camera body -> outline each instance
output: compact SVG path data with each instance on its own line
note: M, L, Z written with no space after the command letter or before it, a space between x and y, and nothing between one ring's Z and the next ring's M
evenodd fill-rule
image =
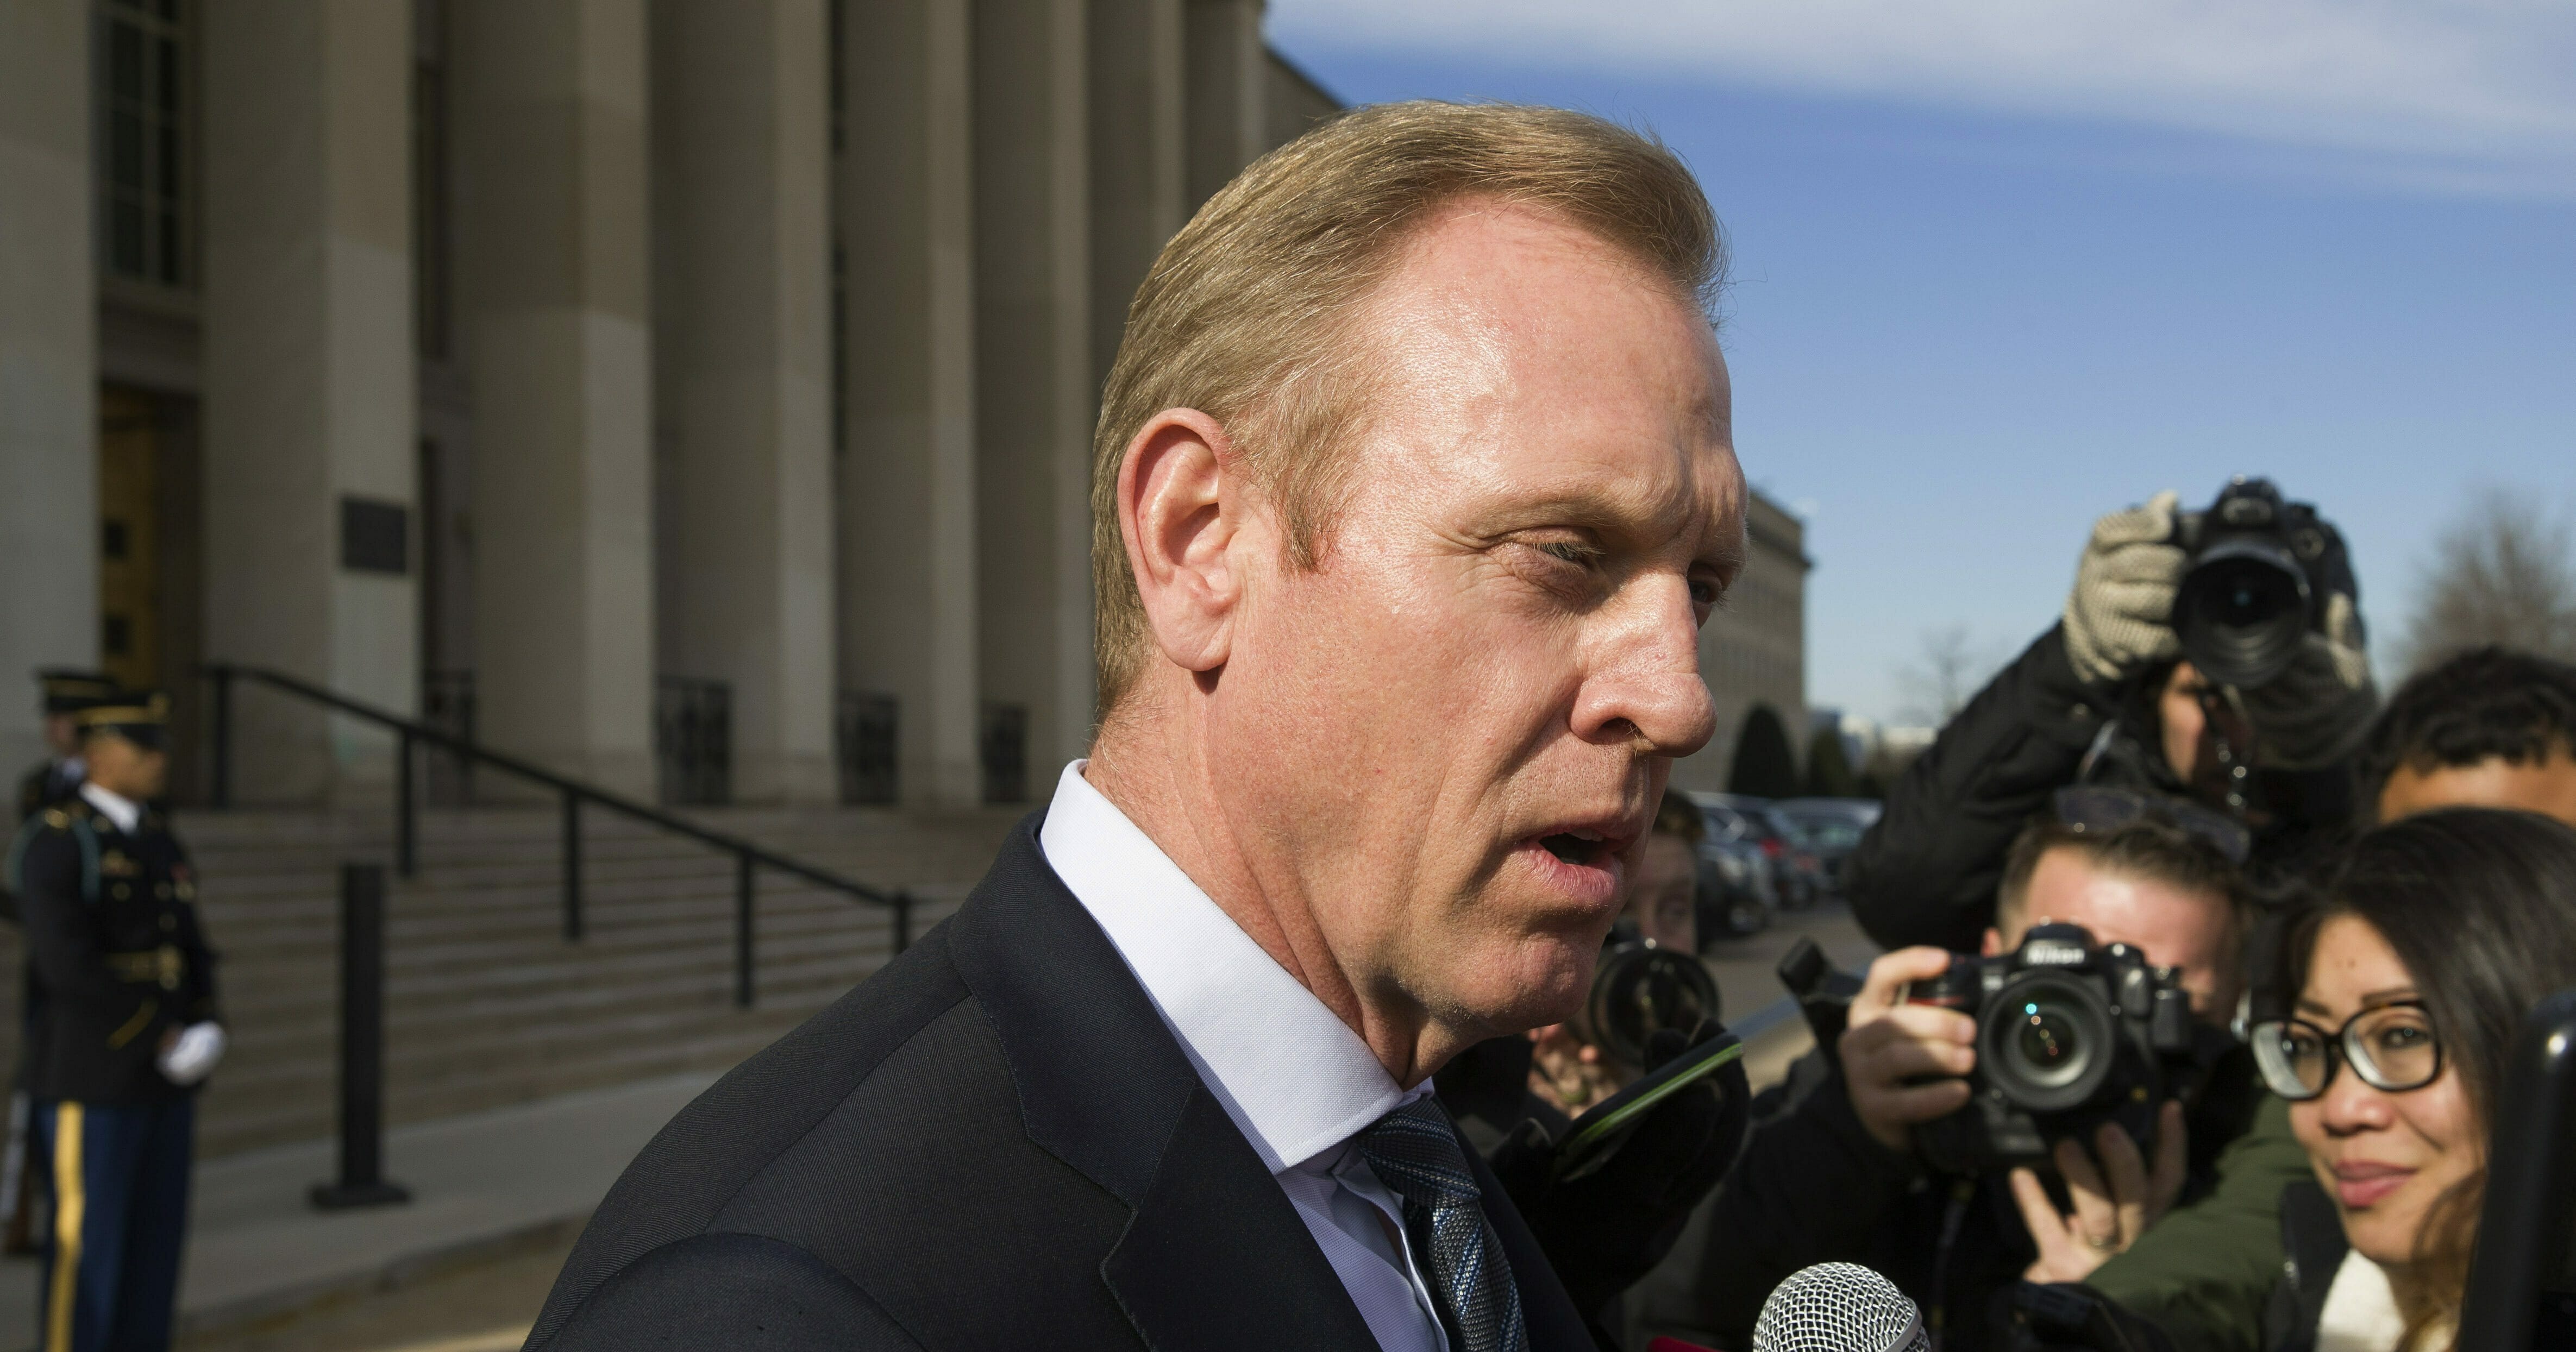
M2207 510L2178 515L2173 540L2190 558L2174 599L2170 622L2186 658L2204 675L2221 684L2250 689L2267 684L2290 666L2306 633L2321 624L2326 595L2355 590L2349 560L2338 532L2307 503L2287 501L2268 479L2238 477L2225 486Z
M1639 1070L1646 1066L1650 1042L1659 1031L1689 1036L1704 1022L1722 1019L1720 995L1714 979L1697 956L1638 937L1634 924L1623 919L1614 926L1597 964L1591 989L1573 1024L1578 1038L1599 1048L1615 1062Z
M2176 1094L2176 1081L2192 1063L2195 1040L2189 1001L2174 969L2154 966L2128 944L2098 945L2080 925L2044 924L2032 927L2014 952L1993 957L1957 956L1944 977L1909 988L1907 1002L1955 1009L1977 1020L1971 1101L1956 1114L1916 1127L1917 1149L1933 1168L1958 1175L2045 1161L2055 1139L2089 1135L2102 1122L2116 1123L2146 1150L2151 1150L2160 1103Z

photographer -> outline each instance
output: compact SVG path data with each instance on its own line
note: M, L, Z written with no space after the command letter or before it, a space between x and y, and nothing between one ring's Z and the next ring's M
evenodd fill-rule
M1748 1090L1740 1064L1656 1105L1604 1166L1570 1182L1555 1179L1553 1148L1566 1140L1576 1118L1684 1048L1690 1028L1649 1032L1634 1061L1605 1044L1619 1040L1590 1025L1595 998L1576 1021L1480 1042L1435 1075L1437 1093L1472 1145L1485 1154L1600 1344L1615 1348L1622 1293L1662 1260L1742 1143ZM1595 984L1613 979L1612 955L1628 945L1647 943L1697 965L1694 924L1695 848L1705 830L1701 816L1682 792L1668 791L1639 850L1622 917L1612 931ZM1687 999L1662 1012L1693 1023L1717 1013L1713 998L1703 1007Z
M2115 1125L2054 1144L2052 1162L2067 1194L2062 1206L2030 1169L1947 1176L1924 1163L1922 1130L1970 1103L1977 1023L1960 1011L1907 1001L1908 986L1943 978L1953 957L1939 948L1904 948L1874 961L1833 1056L1810 1054L1758 1105L1749 1145L1720 1186L1697 1283L1710 1334L1740 1347L1765 1297L1780 1279L1812 1263L1844 1259L1877 1267L1917 1300L1951 1352L1991 1346L1997 1296L2018 1281L2084 1281L2174 1208L2204 1205L2238 1172L2261 1173L2277 1197L2283 1162L2236 1149L2262 1102L2249 1057L2220 1029L2237 1002L2248 904L2236 857L2246 841L2226 820L2122 789L2084 789L2063 794L2009 846L1995 920L1980 944L1988 957L2018 950L2029 928L2045 921L2083 926L2098 944L2129 943L2151 963L2177 968L2196 1023L2196 1083L2158 1111L2152 1150L2144 1152Z
M1611 946L1643 942L1687 958L1697 954L1696 903L1698 873L1696 849L1706 830L1698 809L1680 792L1666 794L1641 850L1625 907L1611 934ZM1607 1049L1588 1039L1576 1024L1556 1024L1531 1031L1530 1089L1562 1114L1577 1114L1593 1107L1635 1079L1645 1067L1623 1063Z
M1957 714L1889 792L1882 818L1864 837L1851 860L1848 894L1855 916L1879 944L1971 948L1988 922L2012 834L2064 784L2105 783L2191 797L2242 818L2255 831L2254 872L2270 875L2352 816L2350 757L2376 706L2350 560L2336 528L2260 481L2233 483L2205 513L2179 513L2174 491L2097 520L2061 618Z

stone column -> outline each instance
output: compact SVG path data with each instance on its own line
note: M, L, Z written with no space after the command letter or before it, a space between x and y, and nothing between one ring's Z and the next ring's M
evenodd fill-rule
M1160 250L1186 220L1183 119L1183 0L1093 0L1089 7L1090 187L1093 389L1104 384L1123 332L1128 307Z
M33 669L46 665L95 666L99 639L96 431L96 280L91 235L90 10L85 0L30 0L0 5L0 579L0 714L0 765L13 775L43 755Z
M692 0L654 0L656 394L666 467L661 612L664 664L675 674L726 681L731 687L733 787L737 801L830 801L836 793L831 745L833 708L829 168L825 0L748 0L723 8Z
M1188 206L1193 211L1268 147L1264 96L1269 74L1261 27L1263 0L1185 0L1187 170Z
M274 666L361 700L409 713L416 701L416 523L412 522L415 411L408 153L411 20L407 7L362 0L258 0L204 8L204 501L207 647L216 658ZM299 800L355 785L384 789L391 750L385 734L244 690L235 703L233 783L239 798Z
M457 154L456 237L462 342L474 413L475 652L478 734L495 745L639 797L654 791L652 724L654 655L646 20L643 0L461 0L450 7Z
M975 202L980 658L985 699L1027 711L1026 794L1042 798L1056 769L1088 748L1093 691L1088 498L1090 436L1096 411L1091 355L1085 6L1082 0L979 0L975 26Z
M910 805L960 805L979 801L974 286L969 0L871 0L844 7L842 50L846 140L836 177L838 250L843 272L845 437L837 487L842 688L895 699L901 794Z

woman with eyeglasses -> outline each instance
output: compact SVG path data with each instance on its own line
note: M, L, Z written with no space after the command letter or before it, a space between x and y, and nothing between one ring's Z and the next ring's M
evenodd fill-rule
M2282 945L2283 989L2299 993L2290 1016L2256 1024L2251 1037L2267 1083L2291 1104L2292 1127L2313 1162L2315 1180L2291 1184L2281 1203L2289 1261L2267 1319L2267 1346L2278 1352L2441 1352L2452 1345L2470 1261L2499 1083L2519 1021L2542 997L2576 984L2576 829L2530 813L2458 808L2411 817L2361 836Z

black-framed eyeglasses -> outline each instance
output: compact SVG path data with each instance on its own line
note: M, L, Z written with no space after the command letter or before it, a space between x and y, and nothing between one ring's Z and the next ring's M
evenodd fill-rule
M2080 832L2112 832L2146 820L2170 826L2212 847L2232 863L2243 864L2251 850L2251 832L2243 822L2196 804L2167 796L2112 786L2078 785L2058 789L2053 796L2053 813L2061 824Z
M2424 1087L2440 1076L2443 1060L2440 1042L2420 1000L2403 1000L2365 1009L2348 1018L2340 1029L2329 1031L2300 1018L2268 1020L2253 1025L2248 1036L2265 1081L2277 1096L2295 1101L2317 1098L2331 1084L2338 1062L2348 1062L2364 1082L2384 1092L2404 1092Z

